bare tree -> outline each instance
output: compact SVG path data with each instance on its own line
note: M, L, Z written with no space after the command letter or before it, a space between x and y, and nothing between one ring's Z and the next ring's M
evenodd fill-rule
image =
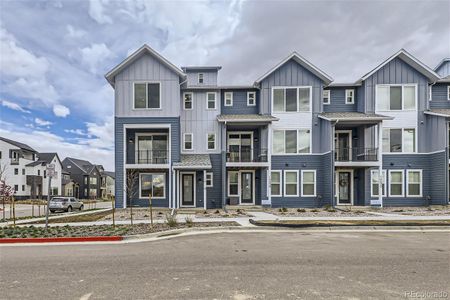
M6 194L10 192L8 190L7 192L6 177L7 165L6 163L4 164L0 164L0 196L2 199L2 213L3 221L5 221L5 200L7 196Z
M135 187L137 183L139 174L137 170L133 169L128 169L126 175L126 195L128 200L128 204L127 204L130 208L130 221L132 226L133 224L133 209L132 211L133 205L132 200L136 193L136 191Z

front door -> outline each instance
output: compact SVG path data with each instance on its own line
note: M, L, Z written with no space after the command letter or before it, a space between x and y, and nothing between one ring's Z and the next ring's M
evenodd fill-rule
M195 181L195 175L192 173L182 173L181 176L182 187L181 194L181 206L184 207L194 207L195 205L195 191L194 187Z
M243 171L245 172L241 172L241 204L253 204L254 202L254 191L253 172L247 172Z
M352 197L353 195L352 191L353 187L353 179L352 172L350 171L338 171L337 174L337 204L340 205L352 205L353 201Z
M351 131L336 131L335 136L335 150L336 155L335 160L338 161L351 161Z

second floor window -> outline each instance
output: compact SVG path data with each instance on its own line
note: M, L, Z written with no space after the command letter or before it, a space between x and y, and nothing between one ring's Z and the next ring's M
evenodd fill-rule
M231 92L225 92L224 97L224 106L233 106L233 93Z
M134 83L134 109L157 109L161 108L160 93L160 83L152 83L149 82L145 83Z
M383 152L402 152L411 153L416 152L416 138L415 129L395 128L384 128L382 137L383 143Z
M193 150L193 134L191 133L185 133L184 136L183 142L183 146L184 150Z
M323 90L323 104L328 104L326 105L330 104L330 90Z
M14 175L18 175L19 172L17 167L16 169L15 167L14 171Z
M299 130L273 130L273 154L305 154L310 153L310 129L301 129Z
M207 108L208 110L212 110L216 109L216 93L214 92L210 92L206 94L207 98Z
M310 87L290 87L288 88L273 88L273 100L272 106L274 112L309 112L311 108L311 92Z
M97 178L95 177L91 177L89 178L90 184L91 185L97 185Z
M192 110L193 106L192 97L193 99L193 94L191 93L184 93L184 102L183 100L184 105L184 109L187 110Z
M256 106L256 92L248 92L247 95L247 105L250 106Z
M378 85L376 91L376 106L378 111L391 111L408 110L412 110L416 109L416 87L413 85Z
M204 82L204 75L203 73L199 73L198 76L198 84L203 84Z
M216 148L216 137L215 133L211 133L207 134L207 149L210 150L215 150Z
M345 92L345 103L348 104L354 104L354 89L346 89Z

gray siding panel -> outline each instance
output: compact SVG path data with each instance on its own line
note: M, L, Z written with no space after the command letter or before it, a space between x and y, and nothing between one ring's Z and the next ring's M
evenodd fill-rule
M426 115L426 130L428 134L426 136L426 150L432 152L439 151L445 149L448 145L448 120L443 117L430 115Z
M430 108L450 108L450 100L448 100L448 97L447 90L450 83L436 83L436 84L432 86L432 100L428 103L430 103Z
M445 61L436 71L436 73L440 75L443 78L448 76L449 74L450 76L450 61Z
M208 170L213 172L213 187L207 188L207 208L222 208L222 181L223 183L222 176L222 154L215 154L210 156L212 166L212 170Z
M324 111L327 112L353 112L357 111L359 100L358 94L356 88L352 87L341 87L337 88L330 88L330 105L323 105ZM345 104L345 89L351 89L355 90L354 95L355 95L354 104Z
M254 90L223 90L221 98L222 98L221 104L221 108L222 114L259 114L259 93ZM233 106L224 106L224 92L233 92ZM256 106L247 106L247 92L256 92Z
M208 71L204 70L203 71L199 71L195 70L197 71L188 71L186 72L187 76L187 85L190 86L216 86L218 81L218 73L216 70L212 71ZM204 83L199 85L198 80L198 75L199 73L203 73L203 79Z

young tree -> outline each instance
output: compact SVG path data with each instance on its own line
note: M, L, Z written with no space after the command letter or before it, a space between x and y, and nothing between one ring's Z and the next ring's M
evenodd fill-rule
M130 221L132 226L133 224L133 212L132 208L133 208L132 200L136 193L136 191L135 187L137 183L139 174L137 170L133 169L128 169L126 175L126 195L128 200L128 204L127 204L130 208Z
M7 195L9 192L10 187L6 185L6 174L7 166L6 164L2 164L1 166L0 164L0 196L2 199L2 209L3 221L5 221L5 201L8 196Z

